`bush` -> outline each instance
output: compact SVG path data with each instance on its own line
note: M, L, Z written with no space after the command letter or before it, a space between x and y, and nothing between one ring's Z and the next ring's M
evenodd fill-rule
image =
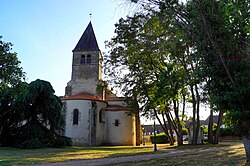
M220 128L220 132L222 137L227 136L239 136L239 135L236 131L231 128Z
M156 143L159 144L169 143L167 136L164 134L156 134ZM150 136L150 139L153 144L154 144L154 135Z
M188 129L183 127L182 130L182 135L188 135Z
M51 146L54 147L52 146L56 147L67 146L72 146L72 142L71 138L64 136L57 136L56 138L56 142Z

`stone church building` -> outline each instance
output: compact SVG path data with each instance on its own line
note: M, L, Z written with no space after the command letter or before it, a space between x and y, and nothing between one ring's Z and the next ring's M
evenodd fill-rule
M64 104L65 118L66 123L65 128L65 136L72 138L73 145L89 146L108 145L139 145L141 140L139 117L128 107L123 97L118 97L110 92L104 85L103 87L104 82L102 80L102 54L100 50L93 30L92 23L90 22L73 50L72 69L71 79L67 84L63 100Z

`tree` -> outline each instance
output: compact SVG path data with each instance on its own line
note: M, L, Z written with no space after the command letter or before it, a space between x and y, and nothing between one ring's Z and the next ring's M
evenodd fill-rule
M62 114L62 103L59 97L54 95L54 91L50 83L46 81L41 80L37 80L27 84L22 85L27 87L26 91L16 96L11 98L11 92L14 89L8 88L4 89L2 94L0 109L1 110L0 119L1 134L0 139L1 144L5 146L15 146L21 148L39 148L49 146L70 145L70 139L61 136L63 132L64 124L64 118Z
M223 110L227 110L231 118L233 124L238 130L242 134L248 162L250 161L250 116L250 109L248 100L250 96L250 85L249 83L250 79L249 38L250 30L249 19L250 15L249 8L250 2L247 0L237 1L221 0L223 1L194 0L189 2L190 12L193 17L191 17L194 26L193 30L194 38L197 42L197 50L202 53L202 56L204 68L207 74L206 77L210 77L210 81L207 86L217 108Z
M11 43L2 41L2 36L0 36L0 87L2 87L8 85L15 85L23 79L24 79L25 74L22 70L22 67L20 67L20 62L17 58L17 54L15 52L11 52L12 48L12 44Z
M154 108L160 103L154 102L160 98L155 97L160 81L157 76L161 76L164 72L160 69L167 69L166 61L168 65L173 61L175 66L178 62L185 69L187 76L187 84L191 93L193 106L193 123L195 127L192 135L197 136L199 128L199 104L202 100L201 89L209 95L211 104L220 111L220 117L222 117L224 111L228 111L234 125L243 135L246 152L248 161L250 157L249 126L249 104L248 100L250 93L250 83L249 43L249 0L238 1L224 0L220 1L214 0L190 0L185 3L181 3L177 0L166 1L158 0L141 0L133 1L146 7L146 13L154 13L154 17L150 17L151 23L157 16L160 21L160 26L153 26L147 31L144 29L149 21L146 19L139 22L140 27L137 30L135 23L131 27L128 23L124 28L118 26L118 38L115 39L116 44L120 43L119 47L114 47L113 55L113 59L122 60L124 66L129 63L135 64L131 71L137 71L142 77L135 81L133 74L127 75L132 87L136 87L135 83L141 87L137 94L144 93L143 89L147 89L144 99L142 103L151 104L149 108ZM143 14L137 16L134 20L139 20L146 14L142 12ZM153 53L157 50L160 56L152 58ZM129 55L134 56L130 62L125 55ZM138 56L145 59L138 61ZM165 87L170 87L162 85L161 90ZM132 38L125 38L128 36ZM182 36L181 34L187 34ZM174 89L173 87L168 89ZM168 98L167 101L172 98Z
M178 144L182 146L182 126L180 117L183 117L184 113L180 114L179 104L182 98L185 98L186 92L185 83L185 79L187 76L187 70L184 69L182 65L184 62L180 63L174 56L179 56L181 60L185 51L182 47L177 51L173 48L180 44L181 39L173 43L174 36L179 34L173 32L179 32L175 29L166 29L166 27L170 28L175 20L171 17L163 17L161 13L150 11L146 14L138 13L133 16L126 19L120 19L116 26L116 32L117 34L107 45L111 48L110 55L105 55L106 71L116 84L121 85L126 95L135 95L140 103L142 103L141 110L145 115L152 110L156 115L156 117L163 128L171 144L175 143L174 142L172 129L176 131L178 138ZM158 114L164 118L162 122L158 116ZM183 105L183 113L185 107Z
M146 114L151 111L157 112L154 106L156 101L154 98L156 90L155 85L159 79L165 57L164 58L164 54L160 53L163 50L157 49L153 49L162 44L156 40L163 40L164 37L158 37L153 33L161 30L153 26L159 22L149 14L147 15L136 14L132 17L128 17L125 21L124 19L120 19L118 24L116 24L116 30L117 36L110 41L108 45L111 49L111 54L105 57L106 66L106 70L110 71L109 74L114 79L115 83L122 86L124 91L126 95L136 96L137 100L142 104L141 110ZM166 130L165 131L169 139L171 144L173 144L173 140ZM128 71L127 74L121 73L122 69L126 69ZM158 60L159 56L162 60ZM151 49L144 49L146 48L153 48ZM159 117L156 115L157 119Z

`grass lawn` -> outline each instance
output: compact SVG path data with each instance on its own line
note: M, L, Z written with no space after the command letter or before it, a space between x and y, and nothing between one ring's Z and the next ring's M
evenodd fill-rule
M183 165L188 166L205 166L203 165L212 166L240 166L245 165L246 158L245 154L245 150L243 144L240 142L228 142L228 143L224 145L228 145L230 147L226 150L223 150L215 152L211 152L204 154L188 155L176 157L171 157L158 159L154 159L147 161L129 162L127 163L117 164L113 166L143 166L147 165L162 166L179 166ZM188 145L189 146L185 146L176 148L177 149L188 151L190 150L194 150L198 149L199 150L206 149L206 145L200 145L196 146ZM215 145L213 145L208 146L211 147ZM221 143L221 145L223 144L225 143Z
M136 155L148 154L153 153L153 146L151 145L149 146L142 146L138 147L128 146L123 146L101 147L95 147L91 148L77 147L54 148L36 149L22 149L10 148L0 147L0 165L13 165L30 164L34 164L54 162L59 162L71 160L76 160L89 159L109 157L123 156ZM168 145L160 145L164 148L168 148ZM161 153L163 152L158 152Z
M78 160L98 158L113 157L122 156L137 155L148 154L153 153L153 148L152 144L147 146L134 147L128 146L99 147L89 148L77 147L55 148L36 149L28 150L24 149L8 148L0 147L0 165L11 165L32 164L36 164L54 162L59 162L71 160ZM199 145L197 146L187 145L180 147L165 145L157 145L159 149L170 149L182 151L191 151L227 146L229 147L229 150L220 151L216 153L211 153L196 155L191 155L179 157L174 157L154 160L146 161L142 161L130 163L118 164L118 166L127 165L134 165L138 166L151 165L243 165L245 161L245 152L242 143L228 143L227 145L223 144L215 145ZM167 153L170 151L164 150L160 150L156 153Z

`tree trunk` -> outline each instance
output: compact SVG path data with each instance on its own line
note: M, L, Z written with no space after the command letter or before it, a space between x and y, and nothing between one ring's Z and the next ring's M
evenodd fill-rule
M222 123L223 115L224 112L222 111L220 111L219 114L217 125L215 134L213 142L214 144L218 144L219 143L220 133L220 128Z
M136 146L140 146L141 142L142 144L142 138L141 140L142 137L141 126L139 114L139 112L138 110L135 117L137 118L135 119L136 125ZM144 134L144 131L143 132Z
M177 141L179 146L182 145L183 145L183 140L182 131L182 127L180 123L179 114L178 115L179 111L179 108L177 103L176 102L178 101L174 100L173 99L174 106L174 110L177 123L177 127L175 128L177 128L176 132L177 136Z
M213 134L212 130L213 122L213 111L212 107L213 109L212 104L210 104L210 114L209 118L208 131L208 141L209 143L213 143Z
M174 145L175 140L174 139L172 125L170 120L168 124L169 124L169 131L170 135L172 142L171 140L172 144L169 145Z
M172 144L173 146L174 142L172 141L167 129L165 128L160 119L158 115L156 110L154 108L154 112L155 116L160 124L164 131L164 132L168 138L171 145Z
M196 133L197 129L196 131L196 101L193 87L194 86L190 85L192 99L193 109L193 117L192 121L193 131L192 131L193 133L192 144L195 145L197 144L197 140Z
M248 136L243 136L243 140L244 146L246 153L246 159L247 157L246 165L250 165L250 140Z
M185 113L186 101L186 99L185 94L183 89L182 88L181 93L183 99L182 106L182 117L181 121L183 121Z
M179 135L177 138L178 138L177 142L178 140L178 146L184 145L183 144L183 138L182 131L182 127L180 123L178 123L178 127Z
M165 130L170 132L166 134L168 134L168 138L170 143L170 145L174 145L174 141L172 129L171 124L171 120L168 119L168 113L165 111L164 113L162 112L163 121L164 123L164 127L167 129ZM165 115L167 118L168 123L169 125L169 129L168 129L164 115L165 113Z
M198 90L197 84L196 83L195 88L197 103L196 105L197 107L196 111L197 113L196 129L196 138L198 142L198 138L201 142L199 143L202 143L202 140L200 136L200 119L199 115L200 109L200 96Z

